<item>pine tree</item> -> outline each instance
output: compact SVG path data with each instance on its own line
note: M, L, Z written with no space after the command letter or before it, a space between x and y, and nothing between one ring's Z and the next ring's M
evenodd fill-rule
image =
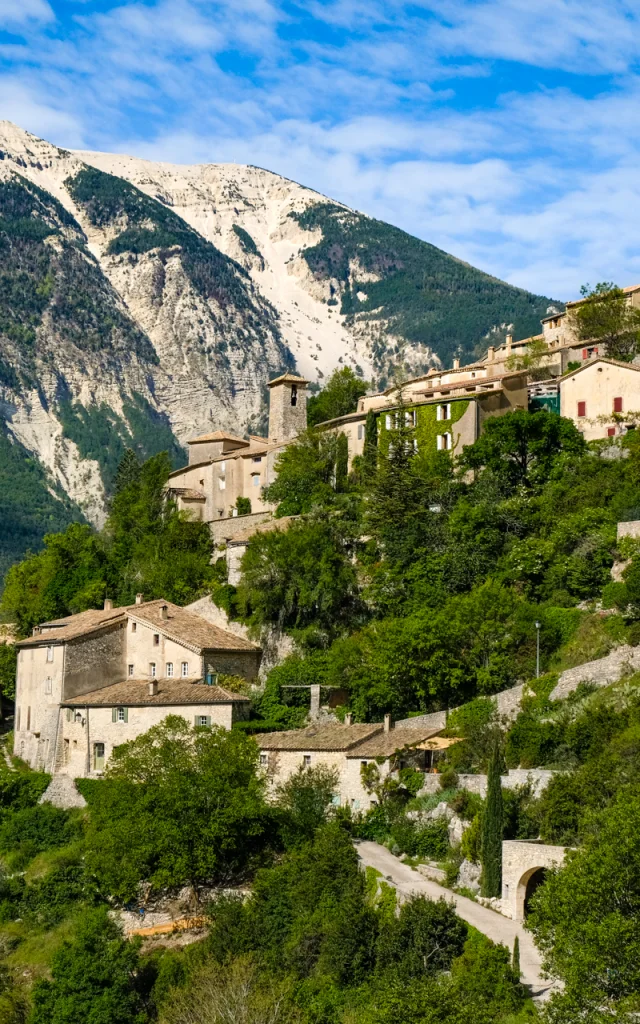
M502 870L503 805L501 783L501 757L499 744L496 740L492 753L488 771L488 787L482 825L482 863L483 867L482 884L482 894L486 897L497 897L501 894Z
M514 942L512 958L512 968L515 975L519 979L521 975L520 960L519 938L516 934Z

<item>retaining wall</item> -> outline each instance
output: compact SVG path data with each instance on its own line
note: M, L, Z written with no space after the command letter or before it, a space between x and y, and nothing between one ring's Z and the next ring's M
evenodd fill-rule
M624 676L640 670L640 647L633 647L626 645L621 645L605 657L567 670L560 675L558 683L550 695L550 700L559 700L568 696L571 692L575 691L581 682L588 682L599 687L603 687L619 680Z

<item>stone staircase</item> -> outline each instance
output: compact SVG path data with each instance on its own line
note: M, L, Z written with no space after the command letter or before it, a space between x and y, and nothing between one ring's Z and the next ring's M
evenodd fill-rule
M39 803L49 803L56 807L65 809L76 808L83 808L87 806L85 798L80 794L76 788L74 779L70 776L62 774L56 774L52 778L47 788L40 798Z

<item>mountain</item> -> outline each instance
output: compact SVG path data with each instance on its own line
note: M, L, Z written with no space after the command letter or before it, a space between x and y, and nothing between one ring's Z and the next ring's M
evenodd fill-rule
M499 338L509 327L520 337L535 331L552 301L505 284L394 227L351 210L289 180L257 167L232 165L170 165L121 155L65 151L7 122L0 122L0 454L2 472L18 483L17 465L26 467L29 484L17 485L9 514L0 500L0 536L15 535L21 506L39 511L30 527L29 544L35 547L48 526L81 517L100 524L120 454L129 445L143 457L167 448L177 463L184 458L184 444L192 434L222 427L241 433L263 425L267 379L289 367L319 383L341 362L382 383L399 361L414 373L457 354L468 358L492 336ZM4 554L5 561L25 549L19 538ZM25 497L37 488L41 501Z

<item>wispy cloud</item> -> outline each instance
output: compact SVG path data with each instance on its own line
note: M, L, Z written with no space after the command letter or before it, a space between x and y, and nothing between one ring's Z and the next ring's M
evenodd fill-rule
M636 74L640 13L636 0L540 0L353 0L105 0L97 11L90 3L37 0L3 0L0 17L0 114L64 146L121 150L175 162L222 161L252 162L273 169L375 216L382 217L512 282L561 298L575 295L581 281L613 278L626 283L640 275L637 247L640 188L636 183L640 136L637 115L640 81Z

